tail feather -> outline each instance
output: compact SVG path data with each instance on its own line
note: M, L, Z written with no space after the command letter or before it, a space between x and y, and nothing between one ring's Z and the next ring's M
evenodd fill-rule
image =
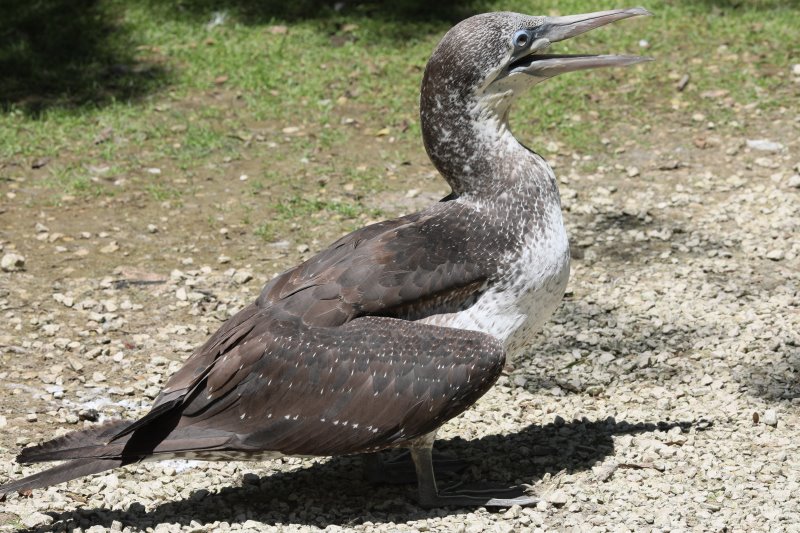
M223 430L210 430L206 428L182 428L175 431L181 412L163 415L144 427L128 433L127 428L135 422L118 420L84 430L77 431L22 450L16 460L20 463L33 463L51 461L68 461L43 472L0 486L0 496L7 493L45 487L140 461L148 457L165 458L175 453L188 452L198 452L227 449L235 435Z
M80 459L67 462L19 480L14 481L0 487L0 495L16 492L46 487L71 480L80 477L112 469L127 464L121 459Z
M98 458L107 457L115 452L119 453L121 446L108 447L104 450L108 441L132 423L129 421L116 420L81 431L76 431L40 444L23 449L17 458L18 463L31 463L93 457Z

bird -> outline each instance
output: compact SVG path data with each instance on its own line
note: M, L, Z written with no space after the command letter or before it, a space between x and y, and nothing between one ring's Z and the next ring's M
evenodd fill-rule
M16 461L25 464L65 460L57 466L1 486L0 494L36 489L138 462L183 458L206 460L258 460L284 456L338 456L401 448L409 449L417 480L418 503L423 507L532 505L539 500L527 493L508 498L503 491L438 489L431 452L438 428L473 405L498 379L507 359L518 357L561 302L568 281L570 253L555 175L545 159L519 142L509 128L508 115L513 102L529 88L556 75L592 68L634 65L650 58L625 55L565 55L545 53L550 45L621 19L651 14L639 7L567 16L531 16L508 12L484 13L467 18L450 29L435 48L424 70L420 93L420 123L425 150L452 193L419 212L371 224L342 237L317 254L266 283L256 300L230 318L171 375L148 413L138 420L114 420L22 449Z

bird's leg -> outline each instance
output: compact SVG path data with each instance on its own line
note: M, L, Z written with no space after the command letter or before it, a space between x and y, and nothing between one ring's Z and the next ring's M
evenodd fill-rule
M368 482L376 484L410 484L415 483L417 479L415 467L408 450L404 450L398 453L390 454L376 452L363 455L364 465L364 477ZM434 470L437 476L460 473L468 467L467 463L449 455L438 453L434 451L432 460Z
M418 481L419 503L422 507L430 508L447 506L508 508L514 505L527 506L536 504L540 500L525 494L523 489L519 488L493 490L489 489L469 490L446 492L437 490L432 458L432 442L422 442L411 448L411 454L415 467ZM499 497L502 493L507 493L507 497Z

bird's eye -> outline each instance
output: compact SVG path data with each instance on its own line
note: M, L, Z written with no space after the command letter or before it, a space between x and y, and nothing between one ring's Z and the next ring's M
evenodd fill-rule
M516 32L513 38L513 43L516 48L522 48L526 46L529 42L529 36L527 32L522 30Z

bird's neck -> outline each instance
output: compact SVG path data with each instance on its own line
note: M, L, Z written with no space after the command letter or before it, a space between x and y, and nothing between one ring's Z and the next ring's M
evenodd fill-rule
M422 134L426 150L432 162L456 194L484 200L514 196L521 198L528 196L525 192L535 195L553 192L555 186L550 169L541 157L529 150L518 142L508 127L508 111L513 97L512 93L496 94L479 97L469 94L445 91L424 82L421 94L420 109Z

